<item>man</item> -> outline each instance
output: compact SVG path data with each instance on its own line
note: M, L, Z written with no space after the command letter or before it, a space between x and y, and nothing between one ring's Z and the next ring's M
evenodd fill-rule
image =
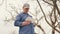
M23 6L23 12L22 12L16 16L16 21L15 19L14 25L19 27L19 34L34 34L34 27L33 22L32 24L30 20L26 20L26 19L28 16L31 17L32 17L32 16L28 14L29 8L30 7L29 4L25 3Z

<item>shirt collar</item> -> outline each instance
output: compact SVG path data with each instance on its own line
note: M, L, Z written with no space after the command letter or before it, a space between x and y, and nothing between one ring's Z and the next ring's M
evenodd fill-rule
M23 14L27 14L28 16L28 13L24 13L23 11Z

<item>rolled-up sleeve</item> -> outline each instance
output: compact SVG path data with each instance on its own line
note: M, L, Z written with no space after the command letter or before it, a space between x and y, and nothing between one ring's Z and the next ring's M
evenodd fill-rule
M22 22L21 21L21 16L19 15L17 15L15 21L14 22L14 26L21 26Z

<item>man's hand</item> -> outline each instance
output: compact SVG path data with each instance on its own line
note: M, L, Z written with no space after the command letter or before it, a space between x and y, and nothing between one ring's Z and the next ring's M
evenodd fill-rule
M21 24L23 25L21 26L28 25L32 22L30 21L25 21Z

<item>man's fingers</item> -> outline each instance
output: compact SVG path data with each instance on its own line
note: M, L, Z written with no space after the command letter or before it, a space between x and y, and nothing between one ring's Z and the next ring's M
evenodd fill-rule
M30 24L29 20L28 22L26 21L21 24L25 25L29 25Z

